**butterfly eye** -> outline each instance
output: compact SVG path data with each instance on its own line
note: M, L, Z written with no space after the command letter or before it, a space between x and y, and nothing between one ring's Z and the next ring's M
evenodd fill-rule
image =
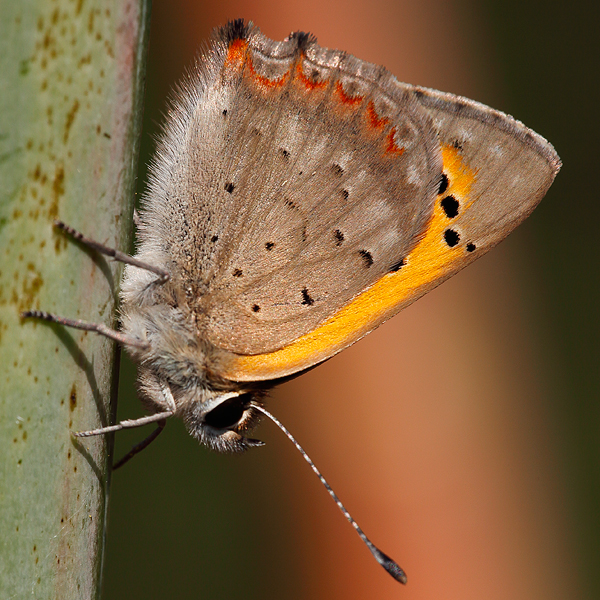
M236 426L241 421L248 406L248 402L250 398L250 394L244 394L226 400L221 403L204 416L204 423L210 427L219 430L230 429Z

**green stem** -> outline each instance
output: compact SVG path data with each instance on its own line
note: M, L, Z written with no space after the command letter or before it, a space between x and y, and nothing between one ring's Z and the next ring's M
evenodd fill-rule
M0 533L0 597L5 598L99 598L109 473L109 440L100 437L77 441L69 432L107 425L113 413L117 374L115 344L106 338L56 325L19 319L22 310L37 309L114 326L121 266L82 248L51 227L57 217L107 245L126 250L129 246L136 166L140 132L143 77L146 53L148 5L142 0L21 0L3 3L0 12Z

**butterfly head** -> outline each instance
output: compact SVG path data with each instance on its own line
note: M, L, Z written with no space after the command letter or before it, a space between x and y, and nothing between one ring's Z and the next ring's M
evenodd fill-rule
M237 392L220 393L203 402L192 402L182 416L190 434L197 438L201 443L216 451L225 452L236 452L243 451L249 448L263 445L262 441L245 437L243 433L256 424L258 414L254 407L256 402L256 394L252 392Z
M246 438L243 434L258 422L259 414L255 408L261 395L260 391L252 391L212 389L205 380L192 377L186 380L179 378L174 380L147 368L142 367L139 372L139 391L145 405L155 412L171 410L173 414L182 418L190 434L203 444L213 450L221 452L239 452L255 446L263 445L262 441Z

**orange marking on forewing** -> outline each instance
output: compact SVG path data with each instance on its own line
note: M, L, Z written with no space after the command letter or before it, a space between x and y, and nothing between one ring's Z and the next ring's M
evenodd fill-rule
M237 39L230 43L227 56L225 63L225 67L231 67L235 65L239 65L244 62L248 46L247 40L241 39Z
M234 355L223 368L222 375L230 380L243 381L267 380L291 374L326 359L369 332L380 323L417 298L424 288L447 273L466 252L463 243L451 248L444 242L443 234L450 224L437 198L433 212L423 237L406 258L406 264L399 271L386 274L315 330L302 336L284 348L270 353L255 355ZM442 149L443 168L451 183L453 195L457 196L464 211L469 205L469 195L477 173L465 164L457 150L446 145Z
M402 155L406 149L403 147L398 147L395 142L394 137L396 132L396 128L394 126L390 131L387 137L388 145L385 152L389 153L394 154L398 156Z
M316 81L306 76L302 68L301 62L298 62L296 70L298 79L305 85L308 90L322 89L328 86L328 81L326 80Z
M271 79L265 76L261 75L257 73L251 60L249 60L248 63L249 69L257 84L264 88L274 88L283 86L289 74L289 71L283 74L280 78L276 79Z
M354 106L362 102L363 96L358 95L356 96L349 96L345 91L341 82L337 82L336 87L336 91L339 96L342 103Z
M447 193L459 196L463 198L461 205L464 210L470 203L465 204L468 199L470 190L477 172L465 164L459 151L452 146L448 145L442 147L443 169L449 179L449 186Z
M371 100L368 105L366 113L368 122L373 128L380 129L389 123L389 119L386 117L380 117L377 113L373 102Z

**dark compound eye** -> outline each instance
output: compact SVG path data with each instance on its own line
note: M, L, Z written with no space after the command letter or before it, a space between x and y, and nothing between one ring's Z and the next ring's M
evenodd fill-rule
M236 426L242 418L250 400L250 394L244 394L224 401L204 416L204 423L215 429L229 429Z

